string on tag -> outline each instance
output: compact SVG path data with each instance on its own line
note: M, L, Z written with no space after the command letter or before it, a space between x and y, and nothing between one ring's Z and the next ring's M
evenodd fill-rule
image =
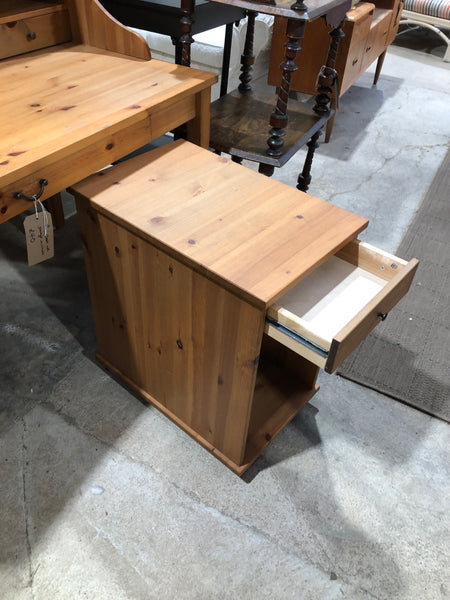
M44 235L47 239L48 235L48 226L49 222L48 218L48 214L43 205L41 201L35 196L33 196L33 200L35 209L36 219L38 219L38 205L37 207L38 203L40 207L43 214L44 231Z

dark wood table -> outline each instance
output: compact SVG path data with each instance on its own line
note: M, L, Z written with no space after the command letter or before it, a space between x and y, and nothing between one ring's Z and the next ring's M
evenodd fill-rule
M247 16L244 8L234 6L218 5L207 0L101 0L101 4L105 7L108 12L124 25L170 36L175 47L175 63L190 67L191 45L194 40L192 36L199 33L224 25L226 26L222 67L221 89L220 94L224 95L227 90L233 24Z
M342 25L352 0L305 0L307 2L287 0L213 0L215 4L241 8L247 10L248 24L245 47L241 60L240 88L215 101L211 108L211 135L210 144L216 151L229 153L236 163L246 159L259 163L259 172L269 176L273 174L275 167L281 167L306 143L308 150L303 168L298 178L298 190L307 191L311 178L311 165L321 130L333 113L330 107L331 100L337 89L336 56L340 40L343 36ZM321 16L329 27L331 39L327 58L318 75L317 92L312 107L296 101L288 106L292 75L299 67L295 63L307 23ZM276 92L266 86L262 90L252 85L253 45L255 16L257 12L286 18L286 34L284 48L284 60L281 64L281 82Z

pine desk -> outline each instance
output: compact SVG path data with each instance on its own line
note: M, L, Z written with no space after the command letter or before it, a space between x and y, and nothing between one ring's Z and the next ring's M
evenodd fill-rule
M217 79L216 75L152 59L148 48L143 39L112 20L96 0L69 0L63 2L19 0L0 6L0 56L8 56L17 47L19 55L0 60L0 224L31 206L29 200L15 198L17 192L31 197L40 191L42 179L48 181L42 195L44 200L176 127L188 121L188 139L207 148L209 137L209 117L210 89ZM25 53L22 44L29 42L32 51L38 42L49 47ZM67 43L58 43L57 32L65 30L70 39Z

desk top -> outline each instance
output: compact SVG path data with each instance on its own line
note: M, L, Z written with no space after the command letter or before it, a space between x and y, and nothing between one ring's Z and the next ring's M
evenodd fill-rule
M99 211L220 284L262 308L266 308L331 255L357 236L369 224L366 219L257 173L184 141L179 141L118 165L99 174L93 175L75 186L76 195L88 198Z
M192 95L211 86L216 80L216 75L156 60L147 61L86 46L66 44L0 61L0 191L42 168L42 176L45 177L45 166L59 158L68 157L75 163L79 152L92 143L141 122L148 130L146 142L153 138L151 115L156 111L167 108L184 97ZM0 206L5 202L0 193ZM72 179L67 185L75 183Z

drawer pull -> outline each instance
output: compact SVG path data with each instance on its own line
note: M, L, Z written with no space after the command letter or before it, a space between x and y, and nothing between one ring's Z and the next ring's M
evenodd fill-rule
M378 312L377 316L380 317L381 321L384 321L386 318L388 314L389 313L386 313Z
M20 192L15 193L14 196L17 199L23 199L27 200L31 202L36 202L34 201L39 200L43 193L44 189L44 187L48 185L48 180L42 178L39 182L41 188L39 192L30 197Z
M27 39L31 40L31 41L36 39L36 33L32 31L27 34Z

